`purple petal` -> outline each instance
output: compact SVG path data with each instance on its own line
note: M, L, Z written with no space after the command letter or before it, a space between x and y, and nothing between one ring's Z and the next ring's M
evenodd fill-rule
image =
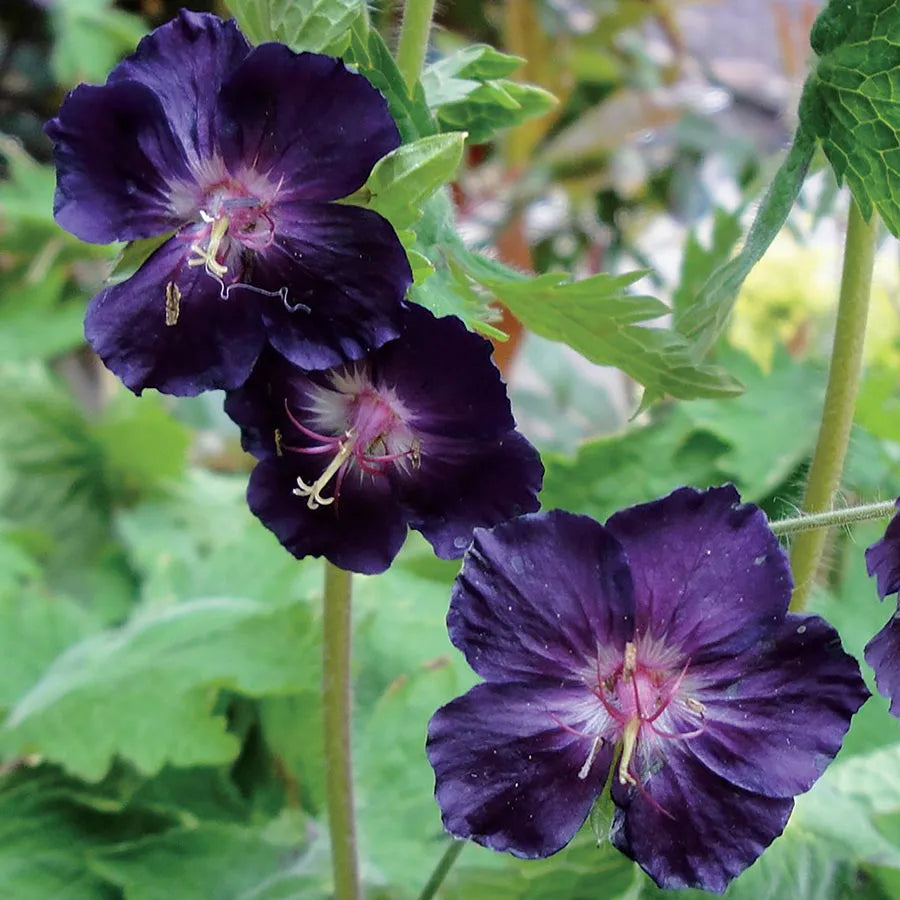
M379 378L383 384L401 386L404 404L416 413L412 423L417 431L443 437L470 440L491 440L502 436L515 427L504 382L491 358L492 348L488 341L471 332L454 316L436 318L424 308L412 304L403 317L403 329L399 339L384 347L379 359Z
M57 117L46 124L46 132L54 144L54 158L57 168L57 187L53 212L60 226L83 240L95 243L140 239L172 231L182 223L169 202L172 182L190 178L183 152L173 135L158 99L144 86L129 82L102 87L81 85L68 95Z
M247 378L265 340L257 304L240 287L234 287L226 300L220 296L220 285L201 269L184 266L186 246L175 237L163 244L129 280L103 290L88 306L85 322L85 337L104 362L135 393L149 387L171 394L189 396L205 390L235 388ZM171 284L181 293L176 324L167 325L167 290Z
M900 717L900 613L895 613L881 631L870 640L865 649L865 659L875 672L877 690L890 700L890 712L894 715Z
M539 454L527 440L515 431L511 431L495 441L442 441L443 447L436 447L433 439L424 437L420 466L412 478L395 478L395 485L410 511L410 526L420 531L432 545L437 556L446 559L459 558L471 543L475 527L487 527L539 509L537 495L541 488L543 469Z
M572 839L585 820L595 799L603 789L612 757L612 743L606 742L599 747L584 777L579 777L592 753L593 737L576 734L559 724L578 730L579 718L577 711L583 700L585 689L515 684L480 684L435 712L429 724L426 752L436 775L435 797L440 807L445 828L454 836L470 839L489 848L527 858L542 858L558 851Z
M623 651L633 629L633 600L631 576L621 548L605 528L589 518L556 510L522 517L488 530L478 530L453 588L447 622L451 640L465 655L472 668L488 681L503 682L535 677L576 678L591 677L595 671L599 647Z
M819 617L789 614L775 635L739 655L691 669L690 681L699 685L695 698L704 704L704 733L687 742L687 749L705 766L741 788L770 797L790 797L809 789L838 752L852 716L869 696L855 659L845 653L835 629Z
M303 369L327 368L361 356L398 335L403 299L412 278L406 255L390 224L373 212L356 207L321 203L295 203L277 206L276 243L257 257L253 282L270 291L288 287L287 301L266 304L265 319L271 344L277 351Z
M217 149L217 124L215 114L217 97L223 83L251 51L249 45L233 21L224 21L213 15L182 10L172 21L156 29L141 40L135 52L113 70L108 79L108 84L126 81L136 81L150 88L159 99L172 128L194 165L213 157Z
M788 561L762 512L752 504L741 505L737 492L731 485L702 491L682 487L665 498L618 512L606 524L622 545L635 579L636 633L663 640L667 646L681 649L695 664L710 658L727 657L740 652L771 634L785 616L793 584Z
M884 537L866 550L865 556L868 574L877 578L877 591L881 599L900 591L900 514L896 514L887 527ZM896 505L900 509L900 498Z
M722 894L731 880L747 868L784 829L793 807L793 800L765 797L745 791L721 778L687 753L670 753L663 768L639 789L622 787L617 778L613 780L613 799L618 807L609 836L613 845L635 861L664 889L698 888Z
M256 47L223 85L219 100L218 115L221 119L221 151L232 173L249 166L276 182L284 177L283 197L288 200L335 200L349 195L363 185L376 161L399 145L400 137L383 96L362 76L349 71L340 60L312 53L296 54L282 44L269 43Z
M286 454L285 457L269 457L260 461L251 474L247 495L250 510L274 533L285 548L298 558L309 556L324 556L338 567L363 574L377 574L387 570L403 543L407 529L401 510L390 494L383 479L367 480L365 491L359 488L359 473L351 471L345 478L338 503L312 510L308 508L306 499L292 494L299 475L309 484L320 475L324 466L321 457Z

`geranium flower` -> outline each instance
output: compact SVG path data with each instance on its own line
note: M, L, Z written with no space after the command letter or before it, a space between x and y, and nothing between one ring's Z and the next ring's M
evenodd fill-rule
M323 555L342 568L371 575L387 568L401 547L409 526L423 533L441 558L459 558L471 542L473 529L537 509L543 469L536 451L516 430L504 384L490 358L491 346L453 317L436 319L421 306L404 312L402 335L361 360L324 371L304 372L272 354L265 355L244 387L227 395L226 411L241 427L244 447L260 459L249 480L248 501L252 510L296 557Z
M54 213L59 224L86 242L103 243L170 235L129 280L106 288L88 306L85 335L106 364L135 392L149 386L169 393L191 395L210 388L234 388L243 383L267 340L284 357L307 368L327 367L361 355L396 335L401 303L411 278L405 253L389 223L371 210L329 202L349 195L363 184L376 160L399 145L399 135L381 93L335 58L296 52L273 42L252 49L234 24L209 15L185 11L143 39L134 54L115 67L104 86L81 85L71 92L46 130L53 142L58 178Z
M890 700L890 712L900 718L900 606L882 630L869 641L864 652L865 658L875 673L877 690ZM868 573L876 578L878 595L882 600L900 590L900 512L893 517L887 528L883 538L868 548L865 555ZM900 499L896 503L900 509Z
M856 662L842 651L837 633L819 617L786 613L792 585L788 562L760 509L740 503L733 486L701 492L685 487L662 499L619 512L604 527L589 518L558 511L532 515L477 533L453 590L448 621L450 637L484 681L436 712L429 725L427 753L436 774L436 796L448 832L525 858L544 857L561 849L577 832L609 779L615 810L609 839L664 888L698 887L719 893L784 830L796 794L807 791L838 751L852 715L868 696Z

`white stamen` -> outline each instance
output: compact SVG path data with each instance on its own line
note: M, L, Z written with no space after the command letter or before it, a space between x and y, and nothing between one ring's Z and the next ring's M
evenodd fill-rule
M592 764L596 756L597 751L602 744L603 740L598 734L594 739L588 756L584 764L578 773L578 778L581 780L585 780L589 773Z

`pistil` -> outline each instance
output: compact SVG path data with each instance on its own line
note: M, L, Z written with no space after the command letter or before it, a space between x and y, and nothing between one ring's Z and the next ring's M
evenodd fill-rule
M323 497L322 492L334 476L338 474L349 458L353 455L356 442L356 434L352 430L347 432L346 439L340 442L338 451L319 478L311 485L306 484L299 476L297 480L298 487L292 490L295 495L308 498L307 505L309 509L314 510L333 503L338 493L340 479L339 475L334 497Z
M227 216L213 218L204 211L200 209L200 215L204 222L211 225L207 242L205 247L199 242L192 243L190 250L196 255L188 260L188 267L204 266L208 274L221 280L228 271L227 267L216 259L221 245L228 231L229 221Z

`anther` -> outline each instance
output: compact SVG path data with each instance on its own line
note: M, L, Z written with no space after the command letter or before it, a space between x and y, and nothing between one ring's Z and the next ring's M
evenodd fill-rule
M165 324L170 327L176 325L178 321L180 313L180 301L182 294L176 283L171 281L167 283L165 291Z

